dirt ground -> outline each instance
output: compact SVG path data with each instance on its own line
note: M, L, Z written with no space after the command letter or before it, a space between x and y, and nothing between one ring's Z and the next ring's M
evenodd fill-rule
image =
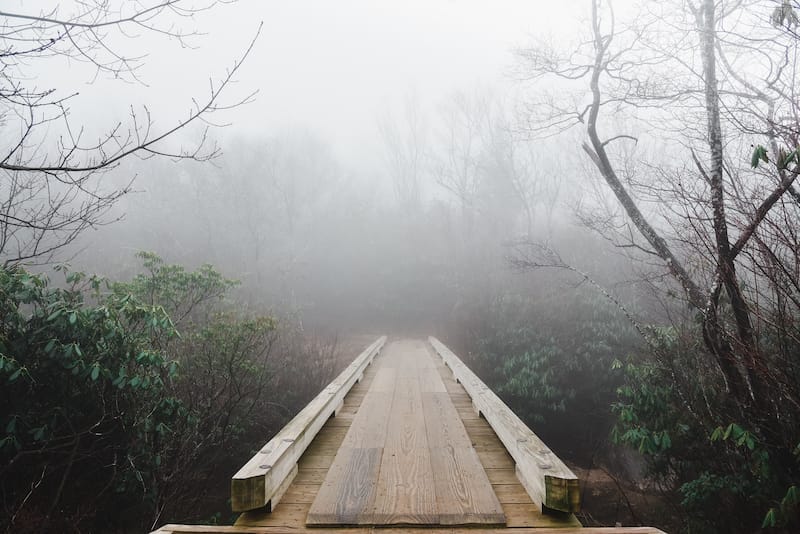
M668 501L663 494L653 489L641 489L630 483L615 477L610 471L603 467L589 469L576 465L568 465L581 481L582 495L582 511L577 515L584 526L648 526L660 528L666 532L674 531L677 526Z

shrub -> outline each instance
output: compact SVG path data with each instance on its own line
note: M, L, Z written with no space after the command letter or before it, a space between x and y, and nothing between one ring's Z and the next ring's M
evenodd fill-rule
M0 269L0 380L3 384L0 417L4 431L0 444L1 473L5 513L1 527L18 532L85 528L95 522L95 509L125 510L154 498L152 480L161 463L175 427L186 423L189 415L182 402L170 394L169 387L177 372L177 364L148 341L155 336L167 338L176 335L169 317L160 306L147 305L132 295L99 294L106 281L65 271L67 288L52 288L46 279L18 267Z

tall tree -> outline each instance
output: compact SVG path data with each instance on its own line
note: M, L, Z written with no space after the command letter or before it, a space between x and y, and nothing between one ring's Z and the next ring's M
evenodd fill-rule
M536 76L551 75L571 80L587 79L591 96L585 107L574 112L572 121L585 125L587 138L583 148L621 206L629 222L643 240L637 247L661 260L665 269L680 286L689 304L700 311L704 344L717 363L729 392L742 408L752 405L768 411L772 405L767 367L753 327L751 306L742 288L742 274L738 272L741 252L746 248L762 223L793 185L800 170L795 160L780 162L772 171L776 173L775 184L746 212L731 213L732 198L743 195L726 167L724 130L721 111L736 94L721 85L718 76L720 57L728 42L719 38L724 17L745 7L738 5L721 14L714 0L687 3L694 22L694 34L699 47L700 65L692 65L685 55L668 56L646 49L648 26L621 30L616 27L612 11L598 0L591 1L591 39L581 51L586 53L584 62L558 62L544 50L527 50L523 55ZM705 115L706 126L702 134L707 147L704 151L692 138L682 140L694 162L700 196L689 200L689 186L679 179L669 196L660 199L672 209L680 202L700 202L699 211L712 228L709 240L700 217L687 216L686 223L699 232L696 237L682 233L665 239L664 232L669 225L654 221L652 209L642 209L640 191L666 193L666 188L654 183L657 173L634 180L620 174L615 161L614 144L637 142L635 135L621 133L604 136L602 130L609 125L607 113L624 109L646 109L654 104L679 104L683 111L692 106ZM682 65L685 76L696 75L694 86L681 86L639 74L652 65L668 68ZM775 130L776 125L769 113L760 117L763 131ZM698 271L697 257L691 254L698 244L706 250ZM726 72L728 85L735 75ZM774 132L768 141L778 143ZM677 209L695 210L695 205ZM731 224L737 229L731 236Z

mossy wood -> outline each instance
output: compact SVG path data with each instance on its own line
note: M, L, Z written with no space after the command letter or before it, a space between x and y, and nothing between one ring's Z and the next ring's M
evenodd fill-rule
M504 445L516 464L517 476L534 502L540 503L546 508L563 512L573 513L580 511L580 492L578 479L572 472L516 414L451 351L435 337L430 337L429 340L433 348L441 357L470 396L475 410L482 414Z
M361 379L365 370L387 341L384 335L371 344L338 376L310 402L245 464L233 477L231 483L231 504L233 511L238 512L263 508L270 509L286 485L286 481L296 472L297 461L326 422L340 406L345 396L355 383Z

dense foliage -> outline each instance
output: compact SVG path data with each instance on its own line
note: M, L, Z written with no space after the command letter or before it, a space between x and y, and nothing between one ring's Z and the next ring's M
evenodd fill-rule
M176 428L192 424L192 417L183 403L170 393L169 383L176 377L177 363L150 343L151 336L176 336L171 320L161 307L145 304L131 295L111 294L101 297L102 280L67 272L68 288L51 288L46 279L18 268L2 270L0 296L2 300L2 404L3 437L2 464L4 527L30 531L84 523L96 510L123 511L156 498L154 479L161 463L171 454L170 437Z
M612 304L589 288L574 290L561 288L552 294L526 295L506 295L491 302L488 309L473 310L472 328L460 335L462 345L469 348L469 364L481 374L490 386L560 454L589 462L606 438L613 422L609 408L621 379L621 373L613 368L614 361L640 346L641 342L631 324ZM565 420L579 424L564 424Z
M0 272L0 378L2 382L0 463L3 515L1 528L19 533L78 529L112 531L124 525L145 529L165 520L192 514L211 519L212 511L224 512L224 500L198 512L207 491L186 492L186 487L200 488L210 483L225 489L224 479L303 401L330 378L330 356L317 348L309 349L289 327L280 341L278 322L271 316L244 316L228 310L221 299L234 284L208 265L193 271L165 263L153 254L142 254L145 272L122 284L60 268L67 278L64 287L54 287L46 277L15 267ZM294 387L296 399L276 399L272 386Z
M653 331L658 343L655 359L630 361L625 367L626 383L619 390L619 401L612 406L618 420L612 436L616 442L633 447L646 457L650 476L666 489L677 488L676 500L683 511L682 527L689 531L718 532L750 532L766 527L784 528L790 531L800 525L800 502L796 485L800 475L800 422L797 410L784 407L782 420L770 420L766 413L760 421L735 406L719 383L718 370L704 364L706 356L697 342L697 331L662 328ZM782 347L772 345L768 349L773 358L772 373L796 391L800 388L797 354L800 348L793 340L796 336L784 337L773 331L764 335L765 351L770 343L779 340ZM791 397L785 397L783 402L792 403Z

